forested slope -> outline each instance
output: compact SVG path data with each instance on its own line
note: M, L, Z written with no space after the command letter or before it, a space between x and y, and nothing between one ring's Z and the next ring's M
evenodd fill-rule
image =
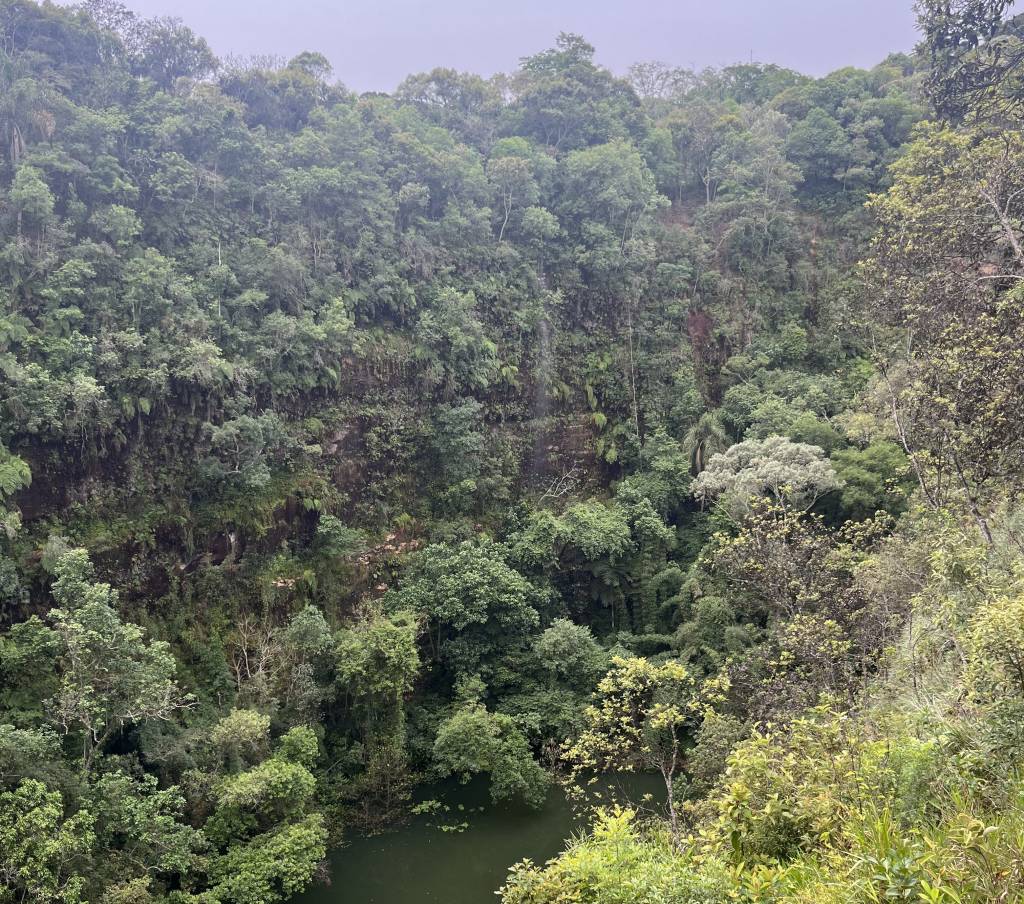
M669 830L609 815L599 835L544 873L520 869L505 892L507 901L626 900L586 862L609 836L634 851L650 900L773 900L752 881L794 894L781 877L868 800L885 802L889 830L942 807L930 769L951 734L986 724L976 709L1010 693L1018 647L1002 645L1015 626L990 623L1018 593L1013 488L1020 457L1019 166L1013 27L997 25L1003 3L926 16L926 52L816 79L766 64L695 73L644 63L618 79L575 34L491 80L443 69L410 77L391 95L349 93L315 52L288 61L221 61L181 22L139 19L110 1L72 8L0 1L0 901L273 903L309 885L330 842L401 817L418 779L487 772L494 797L541 801L553 777L580 778L592 767L661 770L670 792ZM873 764L839 805L823 793L823 749ZM1004 801L1015 787L1003 773L979 792ZM982 654L1004 678L974 677ZM901 767L880 752L900 742ZM927 687L927 706L901 696ZM978 761L1012 762L1005 748Z

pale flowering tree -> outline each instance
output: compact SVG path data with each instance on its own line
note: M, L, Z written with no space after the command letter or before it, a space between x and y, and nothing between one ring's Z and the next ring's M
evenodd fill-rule
M807 510L826 493L841 488L842 483L820 447L793 442L783 436L771 436L762 440L747 440L711 457L705 470L693 481L693 494L703 505L716 504L733 517L739 517L749 510L751 500L766 498L797 509Z

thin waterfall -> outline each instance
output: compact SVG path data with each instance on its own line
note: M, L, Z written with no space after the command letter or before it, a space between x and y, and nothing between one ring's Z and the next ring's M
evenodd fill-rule
M534 394L531 411L533 430L533 449L529 471L529 476L535 476L546 468L547 421L550 411L550 392L553 374L553 364L551 326L545 311L538 322L537 329L538 346L537 367L534 383Z

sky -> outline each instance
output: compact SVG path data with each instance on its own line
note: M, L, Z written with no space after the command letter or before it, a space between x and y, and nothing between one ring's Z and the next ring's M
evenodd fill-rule
M911 0L482 0L126 0L126 5L145 16L170 15L178 17L209 42L217 56L269 54L289 58L304 50L320 51L332 62L335 77L355 91L392 91L406 75L442 66L485 75L514 70L520 58L550 47L559 31L580 33L597 48L597 61L622 75L633 62L655 60L696 69L748 61L771 62L817 76L845 66L871 67L891 52L911 50L917 38Z

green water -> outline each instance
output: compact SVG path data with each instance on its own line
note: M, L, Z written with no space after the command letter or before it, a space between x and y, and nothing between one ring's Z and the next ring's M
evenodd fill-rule
M585 826L558 789L552 789L544 807L539 811L515 804L491 805L486 781L475 781L463 787L453 782L423 789L419 799L438 798L451 808L445 813L417 817L392 832L369 837L355 837L331 855L331 885L321 885L294 899L294 904L483 904L498 901L494 893L504 882L509 865L527 857L540 864L562 851L566 839ZM645 793L658 794L661 780L648 776L625 776L615 781L620 796L638 802ZM463 832L443 832L438 826L469 822Z

